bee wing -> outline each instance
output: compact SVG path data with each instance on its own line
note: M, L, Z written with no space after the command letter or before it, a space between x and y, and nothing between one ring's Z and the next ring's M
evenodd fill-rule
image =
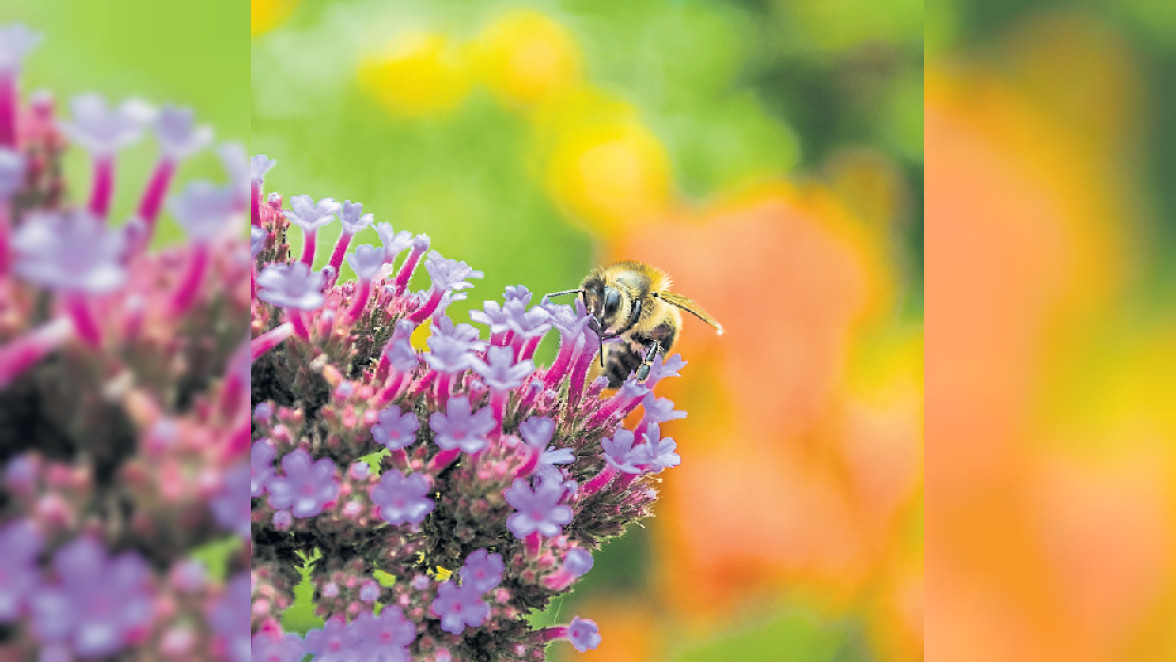
M703 309L698 304L688 297L672 292L661 292L657 296L662 300L683 310L690 313L715 328L718 334L722 335L724 331L723 326L712 316Z

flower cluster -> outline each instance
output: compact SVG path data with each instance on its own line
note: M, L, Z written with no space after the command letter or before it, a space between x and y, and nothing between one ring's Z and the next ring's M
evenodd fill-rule
M592 568L594 550L648 514L657 495L652 475L679 463L674 440L660 436L660 424L685 415L651 391L659 380L676 375L685 364L678 355L656 361L644 382L632 376L617 391L605 391L606 379L590 377L602 343L582 303L556 305L518 285L469 314L473 324L453 320L445 311L482 273L430 250L430 238L375 223L382 246L350 246L353 236L376 220L358 203L294 196L286 209L281 195L263 193L263 179L275 162L259 154L252 160L252 405L253 653L277 660L297 660L307 652L325 660L378 649L388 659L441 660L542 660L549 642L564 639L581 651L595 648L602 639L592 620L577 618L564 625L533 630L524 616L544 608ZM306 572L317 613L326 623L301 639L278 625ZM549 367L535 364L535 353L545 333L559 333L561 349ZM317 246L318 230L338 218L344 229L332 250ZM410 291L408 284L422 264L432 283L423 291ZM294 224L303 246L295 256L287 240ZM353 267L357 279L339 281L344 258Z
M244 495L249 430L246 271L245 246L233 221L244 217L246 152L240 145L222 145L217 150L230 184L194 182L176 193L171 183L183 160L212 145L212 130L195 124L191 110L131 100L114 106L96 94L73 98L66 118L59 118L52 97L42 92L22 100L19 81L24 56L42 40L39 34L21 25L0 26L0 467L3 471L0 504L0 659L206 659L247 660L249 524ZM160 154L133 211L123 212L114 205L119 151L152 132ZM69 194L86 186L65 180L61 161L70 147L83 149L93 166L87 200L75 204ZM148 249L165 209L187 234L187 243L157 251Z

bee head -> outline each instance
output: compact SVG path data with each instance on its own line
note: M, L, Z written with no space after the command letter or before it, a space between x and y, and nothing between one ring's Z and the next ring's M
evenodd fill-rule
M584 288L583 294L586 307L593 320L593 330L602 335L609 335L617 333L623 325L628 316L628 308L624 294L619 289L605 283L600 283Z

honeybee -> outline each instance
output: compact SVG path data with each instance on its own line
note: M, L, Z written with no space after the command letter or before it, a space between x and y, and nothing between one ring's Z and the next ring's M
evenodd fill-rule
M554 293L548 296L580 294L602 340L620 338L619 342L602 344L599 371L608 378L609 388L618 388L635 370L637 379L643 380L648 376L653 360L660 354L668 353L677 339L682 322L680 310L685 310L713 327L720 336L723 332L723 326L689 297L670 291L672 280L667 273L646 263L635 261L623 261L607 266L597 267L588 274L577 289Z

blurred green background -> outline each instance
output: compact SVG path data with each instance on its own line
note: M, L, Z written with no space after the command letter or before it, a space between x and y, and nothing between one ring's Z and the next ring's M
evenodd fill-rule
M923 131L923 4L917 0L745 0L740 2L588 0L522 2L254 0L252 4L252 149L279 162L266 178L266 190L363 202L376 221L431 236L433 248L485 272L466 300L449 308L454 320L520 282L539 294L573 287L594 264L622 257L644 258L672 272L683 291L714 312L729 330L719 345L703 326L687 321L681 350L693 365L666 393L691 415L666 427L683 450L684 466L666 474L656 517L606 545L575 594L536 620L565 623L575 614L598 620L605 641L600 650L581 656L564 644L550 647L550 659L867 661L922 659L921 388ZM320 235L320 265L339 230L337 225ZM285 624L299 630L315 622L303 612ZM737 463L758 448L755 473ZM370 228L354 241L379 244ZM538 358L550 357L555 339L549 337ZM758 429L750 422L772 412Z
M174 3L149 0L54 0L47 2L0 0L0 21L22 22L43 33L43 42L28 56L21 85L24 93L45 89L53 93L59 118L70 117L69 100L77 94L99 92L113 105L135 96L157 105L167 103L194 108L197 123L213 126L215 143L238 142L249 148L249 53L245 26L246 8L237 0L214 0L198 3ZM116 222L133 211L155 163L158 151L151 135L119 155L113 213ZM220 160L208 149L180 167L172 191L192 178L209 178L222 183L226 179ZM80 149L70 149L65 170L72 200L87 200L91 166ZM155 244L177 241L183 234L165 212Z

